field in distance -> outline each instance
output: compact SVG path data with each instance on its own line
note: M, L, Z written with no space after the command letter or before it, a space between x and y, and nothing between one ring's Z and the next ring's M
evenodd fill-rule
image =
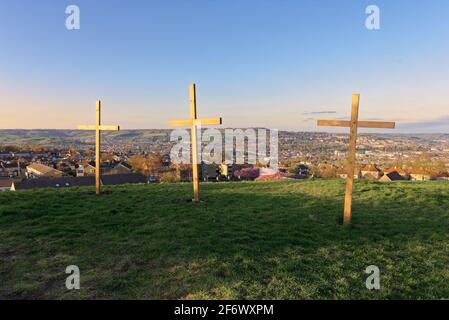
M95 196L92 188L14 192L0 193L0 299L202 299L412 299L449 298L449 186L447 182L404 183L356 182L354 195L353 222L352 227L342 227L338 223L343 211L344 181L336 180L311 181L210 183L202 187L204 202L199 204L189 202L191 184L130 185L106 188L106 195ZM77 265L81 272L81 290L68 291L65 286L67 265ZM381 273L380 290L367 290L365 268L370 265L379 266Z

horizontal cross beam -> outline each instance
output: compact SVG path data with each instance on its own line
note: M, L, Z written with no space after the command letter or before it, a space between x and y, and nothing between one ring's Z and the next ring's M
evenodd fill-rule
M176 127L183 126L204 125L221 125L222 123L222 118L207 118L205 119L185 120L177 120L171 121L168 123L172 126L178 126Z
M98 129L104 131L120 131L120 126L108 125L101 125L98 127L95 125L80 125L79 127L78 125L78 130L96 130Z
M366 121L358 121L357 123L357 127L362 128L375 128L394 129L395 127L395 122L388 122ZM318 120L318 123L317 121L318 126L326 126L345 127L351 127L351 121L347 121L327 120Z

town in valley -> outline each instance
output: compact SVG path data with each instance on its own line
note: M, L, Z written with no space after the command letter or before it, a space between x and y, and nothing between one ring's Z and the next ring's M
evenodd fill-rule
M92 134L76 130L0 130L0 187L2 191L41 188L62 188L94 184L95 168L95 140ZM279 131L279 166L275 169L258 164L201 164L200 169L201 181L221 181L347 178L346 164L348 145L348 135L340 133ZM435 180L449 180L449 134L369 134L363 133L358 136L357 147L357 167L354 178L385 181L410 180L414 181ZM117 132L103 132L102 137L101 163L102 185L137 183L179 182L191 180L191 169L189 165L175 164L170 161L170 151L174 144L170 139L171 130L164 129L128 130Z

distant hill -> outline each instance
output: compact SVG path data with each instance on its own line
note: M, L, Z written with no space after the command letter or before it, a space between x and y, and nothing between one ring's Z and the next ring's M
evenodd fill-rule
M0 145L18 145L22 146L27 145L40 145L50 147L56 147L72 145L82 145L89 141L93 143L94 137L93 132L77 130L37 130L0 130ZM103 135L107 141L121 143L147 143L158 139L167 140L171 131L172 130L124 130L116 132L103 131Z
M449 186L448 182L402 183L356 182L354 195L353 222L351 227L340 226L338 222L342 215L345 183L341 180L214 183L202 184L203 203L191 203L192 184L165 184L106 187L104 196L95 196L93 187L59 190L55 189L0 193L0 296L4 299L443 299L449 298L448 252L449 242ZM76 264L81 270L81 290L68 291L65 287L65 267ZM365 288L366 268L375 264L380 270L380 290L371 291Z
M48 147L66 147L70 145L83 145L94 142L94 137L93 132L77 130L65 130L35 129L31 130L21 129L4 129L0 131L0 145L40 145ZM139 130L124 130L116 132L112 131L105 131L102 133L105 138L105 142L129 144L133 143L140 144L146 144L161 141L167 142L172 131L171 129L143 129ZM378 137L397 137L401 139L406 138L410 140L429 141L434 141L440 139L449 140L449 134L393 134L371 134ZM280 131L279 135L280 139L291 134L293 132L285 131ZM304 133L296 132L294 133L298 138L303 134L323 134L321 133Z

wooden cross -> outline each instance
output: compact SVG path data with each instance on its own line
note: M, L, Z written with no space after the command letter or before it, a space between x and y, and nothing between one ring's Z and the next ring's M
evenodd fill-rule
M318 121L318 126L325 126L350 127L350 138L348 155L347 178L345 197L344 216L344 224L349 225L351 221L352 193L356 159L356 152L357 130L359 128L372 128L395 129L395 122L386 122L364 121L358 121L359 104L360 96L359 94L353 94L352 99L352 106L351 121L319 120Z
M102 130L107 131L120 131L120 126L115 126L101 125L101 102L99 99L96 103L96 125L82 125L78 126L78 130L90 130L90 131L94 130L96 134L96 167L95 171L96 179L96 194L99 195L101 191L100 188L100 179L101 175L100 173L101 169L100 148L100 135Z
M192 165L193 187L194 193L194 197L193 202L200 202L199 184L198 165L198 156L197 133L197 127L205 125L222 125L222 118L216 118L198 119L197 115L196 102L196 88L195 84L191 84L189 89L190 105L190 113L191 119L187 120L178 120L170 121L170 126L191 126ZM199 132L199 133L201 137L201 132ZM200 146L201 148L201 141Z

